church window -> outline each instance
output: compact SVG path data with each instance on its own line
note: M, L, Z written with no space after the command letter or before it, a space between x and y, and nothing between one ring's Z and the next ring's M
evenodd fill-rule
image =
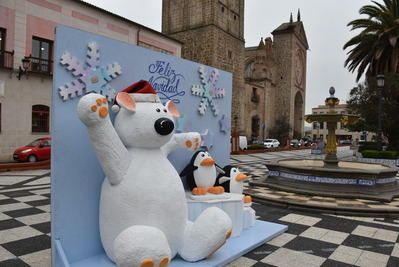
M234 15L234 20L236 20L236 15Z
M252 92L251 101L255 103L259 103L259 96L257 92L257 88L253 87L255 88L252 88Z
M228 58L231 59L232 59L232 51L230 50L228 50Z
M225 8L222 6L221 9L222 13L224 13Z

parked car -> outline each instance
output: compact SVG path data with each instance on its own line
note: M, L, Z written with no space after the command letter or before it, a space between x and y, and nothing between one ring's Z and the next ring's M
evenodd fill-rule
M303 137L302 139L301 137L300 144L307 147L312 145L313 142L311 138L309 137Z
M301 146L301 144L299 140L297 139L292 139L290 142L290 146L293 147L297 148Z
M349 144L349 145L352 144L352 140L348 139L342 139L344 140L340 140L339 143L340 144L342 145Z
M280 146L280 142L278 140L274 139L265 139L263 143L264 147L267 148L276 148Z
M51 137L44 137L35 140L29 144L25 146L17 148L14 152L13 156L14 160L21 161L35 162L37 161L50 159L51 151Z

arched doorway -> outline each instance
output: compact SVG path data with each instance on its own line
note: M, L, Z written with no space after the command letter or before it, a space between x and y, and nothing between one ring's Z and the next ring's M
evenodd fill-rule
M258 140L259 136L260 124L260 119L258 115L253 115L251 121L251 129L252 131L251 136L251 141Z
M301 138L303 134L303 98L301 93L299 92L297 92L295 96L294 103L294 134L294 138Z

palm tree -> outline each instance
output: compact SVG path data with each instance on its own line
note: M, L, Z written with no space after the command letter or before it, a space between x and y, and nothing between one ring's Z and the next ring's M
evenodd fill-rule
M368 16L368 18L361 18L349 22L347 26L352 26L351 30L362 29L362 31L351 39L344 45L343 49L352 48L347 54L348 56L345 62L345 66L353 73L357 68L357 82L366 70L367 75L373 75L382 74L388 72L398 73L399 67L399 44L398 40L399 34L399 0L384 0L384 5L372 0L373 5L365 5L359 10L359 14Z

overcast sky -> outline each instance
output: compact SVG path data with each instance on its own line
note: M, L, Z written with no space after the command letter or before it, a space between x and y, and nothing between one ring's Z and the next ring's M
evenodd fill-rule
M311 113L311 108L323 103L328 94L329 87L334 86L336 90L336 95L343 102L347 99L350 89L356 85L355 76L344 68L344 62L346 58L346 52L342 50L343 45L355 34L346 26L348 22L359 17L358 11L364 4L370 4L370 0L272 0L245 0L245 36L246 46L254 46L258 44L261 37L271 36L271 32L282 23L289 21L290 12L292 12L295 21L298 8L300 8L301 16L305 29L310 49L308 53L306 102L306 113ZM162 0L86 0L86 1L117 14L161 32Z

